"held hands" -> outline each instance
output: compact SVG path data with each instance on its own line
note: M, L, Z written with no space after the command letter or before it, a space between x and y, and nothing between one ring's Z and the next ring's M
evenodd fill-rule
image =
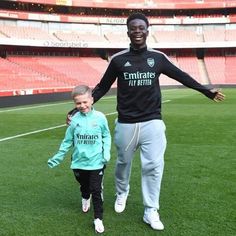
M212 89L211 92L215 93L215 97L212 99L216 102L219 102L224 100L225 99L225 95L219 91L221 90L219 89Z

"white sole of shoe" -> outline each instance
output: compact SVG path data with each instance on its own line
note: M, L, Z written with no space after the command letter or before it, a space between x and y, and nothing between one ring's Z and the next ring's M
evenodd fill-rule
M117 205L115 201L114 209L116 213L121 213L126 209L126 205L128 197L128 196L127 194L125 201L123 205L123 208L122 209L118 209L120 208L115 206L118 205L118 203Z
M83 213L88 213L89 211L89 209L86 210L82 209Z
M116 206L114 209L116 213L121 213L125 211L126 205L123 210L122 208L121 210L116 208Z
M146 224L150 225L150 226L152 229L161 231L164 230L164 226L162 227L157 228L153 228L150 222L144 217L143 216L143 220Z

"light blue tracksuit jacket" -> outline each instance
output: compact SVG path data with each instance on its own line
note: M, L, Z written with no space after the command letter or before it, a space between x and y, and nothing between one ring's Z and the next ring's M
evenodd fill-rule
M66 154L70 149L73 145L73 150L71 162L71 169L75 169L94 170L103 168L106 163L110 160L111 138L110 132L107 120L104 114L93 109L88 113L77 112L73 117L70 124L67 129L65 135L64 139L61 144L59 150L53 157L48 160L51 168L59 164L65 158Z

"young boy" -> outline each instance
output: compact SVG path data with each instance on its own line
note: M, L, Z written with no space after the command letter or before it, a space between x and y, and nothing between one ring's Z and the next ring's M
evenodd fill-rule
M94 210L94 219L95 231L98 233L104 233L103 216L103 204L102 185L105 166L110 159L111 137L107 120L104 114L95 110L92 106L93 102L92 91L87 85L81 85L75 87L72 92L72 97L78 111L71 120L71 122L66 131L64 139L61 144L58 153L48 160L48 166L52 168L58 165L64 158L69 149L73 146L73 151L71 161L71 169L73 170L76 180L80 183L80 187L82 198L82 212L88 212L90 205L90 196L91 194Z

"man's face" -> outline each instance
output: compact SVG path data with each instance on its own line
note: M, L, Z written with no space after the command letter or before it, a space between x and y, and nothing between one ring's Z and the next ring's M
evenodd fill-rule
M138 49L146 46L146 39L149 33L147 26L145 21L140 19L135 19L131 21L130 21L128 25L128 31L127 33L133 47Z

